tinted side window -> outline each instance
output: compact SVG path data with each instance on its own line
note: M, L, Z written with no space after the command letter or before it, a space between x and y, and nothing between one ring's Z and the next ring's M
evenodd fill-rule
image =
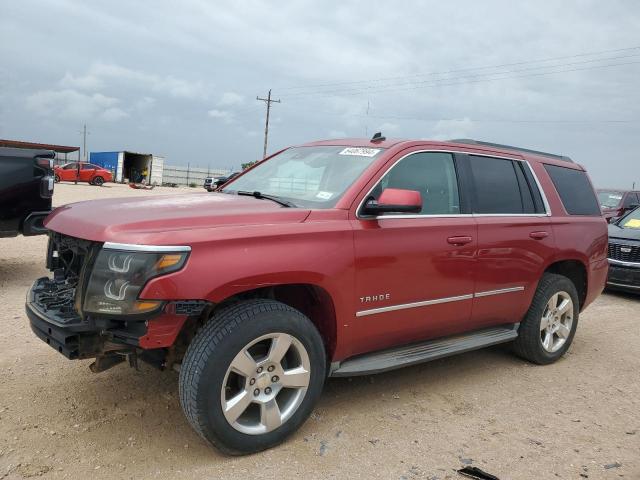
M628 208L639 203L636 194L632 192L629 192L626 196L624 202L622 206L625 208Z
M514 164L511 160L470 155L470 167L474 179L475 191L475 199L472 206L472 212L482 214L518 214L525 213L519 183ZM529 192L527 202L531 209L532 200Z
M553 165L545 164L544 167L550 176L555 187L567 212L571 215L587 215L600 216L601 212L593 189L587 177L586 172Z
M74 164L69 164L63 167L63 169L77 169L77 163L72 163Z
M426 215L433 214L460 214L460 205L457 178L453 156L447 153L429 152L411 154L399 162L383 177L372 193L376 199L385 188L394 188L420 191L423 204L420 214Z
M94 165L88 164L83 164L82 167L83 170L95 170L96 167Z

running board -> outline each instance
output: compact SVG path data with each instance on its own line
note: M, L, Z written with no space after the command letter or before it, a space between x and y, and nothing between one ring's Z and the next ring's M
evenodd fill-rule
M465 334L432 340L417 344L370 353L353 357L342 362L332 371L331 376L342 377L375 374L407 366L434 360L448 356L514 340L518 336L517 331L519 324L515 324L510 327L498 327L480 330Z

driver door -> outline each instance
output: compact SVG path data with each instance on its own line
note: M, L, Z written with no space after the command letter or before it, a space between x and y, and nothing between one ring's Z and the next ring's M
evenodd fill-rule
M73 163L65 165L61 172L61 179L65 181L75 181L77 178L77 172L78 164L76 163Z
M80 178L79 180L83 182L90 182L93 177L94 176L96 167L94 165L88 164L82 164L81 167L80 174Z
M469 329L474 288L474 271L477 242L477 226L473 217L467 213L454 155L446 152L416 152L391 161L391 167L366 198L377 199L385 188L417 190L422 196L422 211L417 214L385 214L367 218L358 212L357 217L353 222L355 246L355 287L356 317L353 323L354 354L361 353L448 335Z

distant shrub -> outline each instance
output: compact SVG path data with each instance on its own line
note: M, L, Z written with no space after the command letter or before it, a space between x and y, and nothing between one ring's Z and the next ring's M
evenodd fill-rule
M197 183L193 182L189 184L189 187L194 188L196 188L198 186Z

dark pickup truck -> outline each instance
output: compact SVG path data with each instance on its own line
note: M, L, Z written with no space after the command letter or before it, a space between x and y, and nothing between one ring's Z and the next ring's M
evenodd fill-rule
M20 234L28 236L46 233L43 223L44 218L51 212L54 183L53 170L53 164L54 152L47 150L21 149L0 147L0 237L11 237Z

